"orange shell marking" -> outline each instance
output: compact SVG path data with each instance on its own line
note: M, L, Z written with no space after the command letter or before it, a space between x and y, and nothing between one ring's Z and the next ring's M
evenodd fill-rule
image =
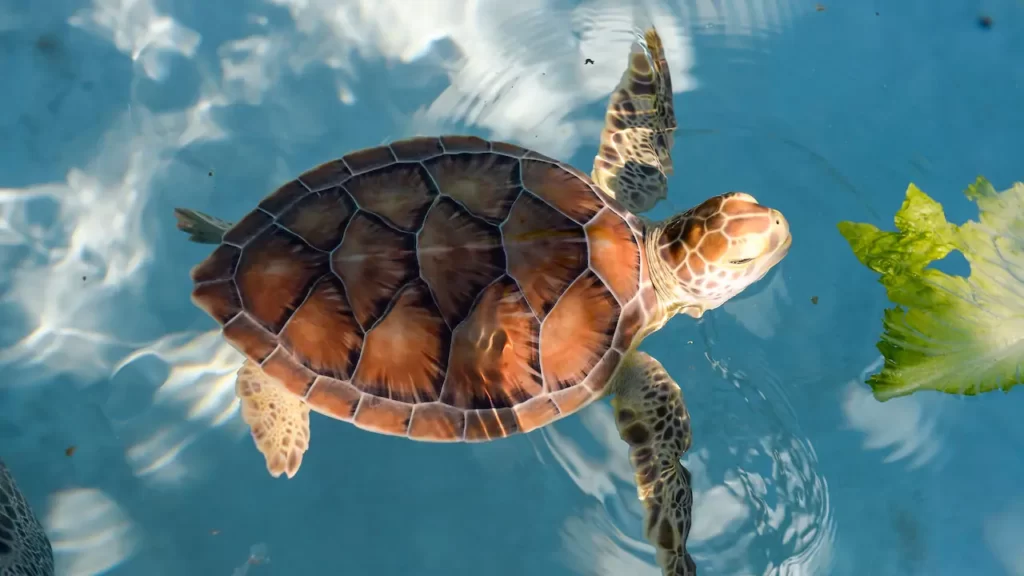
M647 321L655 301L643 261L643 224L574 168L515 145L462 136L414 138L355 152L305 173L272 193L225 234L224 242L192 271L194 302L223 326L224 338L319 412L372 431L431 441L481 441L532 430L574 412L600 396L623 356Z

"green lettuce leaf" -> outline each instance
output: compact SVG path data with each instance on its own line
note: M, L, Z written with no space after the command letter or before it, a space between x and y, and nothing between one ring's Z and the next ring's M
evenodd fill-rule
M867 380L878 400L883 401L920 390L932 390L953 394L973 395L998 389L1005 391L1024 381L1024 182L997 193L988 181L981 177L964 192L979 207L979 219L959 226L947 222L941 205L911 183L895 220L896 232L883 231L867 223L841 222L837 225L861 263L881 275L879 282L885 286L889 300L897 306L884 311L884 331L877 345L885 360L882 370ZM941 259L955 249L961 252L970 265L970 277L950 276L927 265Z

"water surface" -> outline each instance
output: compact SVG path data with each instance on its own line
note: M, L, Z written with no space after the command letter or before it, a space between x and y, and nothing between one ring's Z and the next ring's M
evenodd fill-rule
M839 220L867 221L887 229L910 181L944 203L952 222L977 216L960 191L982 173L999 189L1023 178L1024 4L1010 0L942 4L933 2L644 1L242 0L231 2L119 0L25 2L0 0L0 66L7 81L0 93L0 291L0 454L15 472L53 539L60 575L476 575L657 575L626 455L605 401L540 432L482 445L438 446L369 434L317 417L301 475L290 481L270 479L237 413L232 377L242 357L222 342L209 318L190 303L188 269L208 253L175 230L170 209L181 204L233 220L295 174L352 150L411 135L459 132L515 142L590 170L608 94L619 80L635 27L654 23L666 45L679 120L669 197L651 216L664 217L726 190L745 190L787 214L795 240L789 256L768 277L698 323L682 316L644 343L681 384L693 418L694 446L685 459L695 481L695 522L689 545L702 575L1024 575L1024 496L1016 480L1024 469L1020 391L969 399L923 394L878 404L862 380L877 367L884 292L835 230Z

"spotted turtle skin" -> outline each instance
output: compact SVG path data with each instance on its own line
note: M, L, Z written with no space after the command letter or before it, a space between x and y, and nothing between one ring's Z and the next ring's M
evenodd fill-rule
M483 441L529 431L573 413L604 394L612 376L658 312L658 300L650 281L644 244L645 224L573 167L519 146L467 136L415 137L358 151L314 168L274 191L226 232L220 245L192 271L193 301L220 324L227 341L315 411L374 432L436 442Z

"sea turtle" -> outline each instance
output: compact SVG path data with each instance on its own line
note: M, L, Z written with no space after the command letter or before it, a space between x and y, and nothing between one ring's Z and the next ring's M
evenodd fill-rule
M0 459L0 576L53 576L55 572L52 546L41 525L5 464Z
M310 442L309 410L376 432L434 442L478 442L535 430L612 393L617 429L629 445L640 497L646 509L645 534L655 546L666 575L694 574L694 563L685 550L692 502L688 473L679 460L690 444L689 417L679 388L659 362L636 347L678 312L698 319L757 281L787 253L791 240L786 218L742 192L725 193L659 223L636 215L665 198L674 120L670 77L660 38L652 27L632 45L626 71L611 98L591 177L564 163L516 145L461 135L410 138L355 152L312 169L277 189L234 225L192 210L176 209L178 224L196 242L218 244L210 256L192 269L193 301L221 325L224 337L247 357L235 380L243 416L272 476L295 476Z

